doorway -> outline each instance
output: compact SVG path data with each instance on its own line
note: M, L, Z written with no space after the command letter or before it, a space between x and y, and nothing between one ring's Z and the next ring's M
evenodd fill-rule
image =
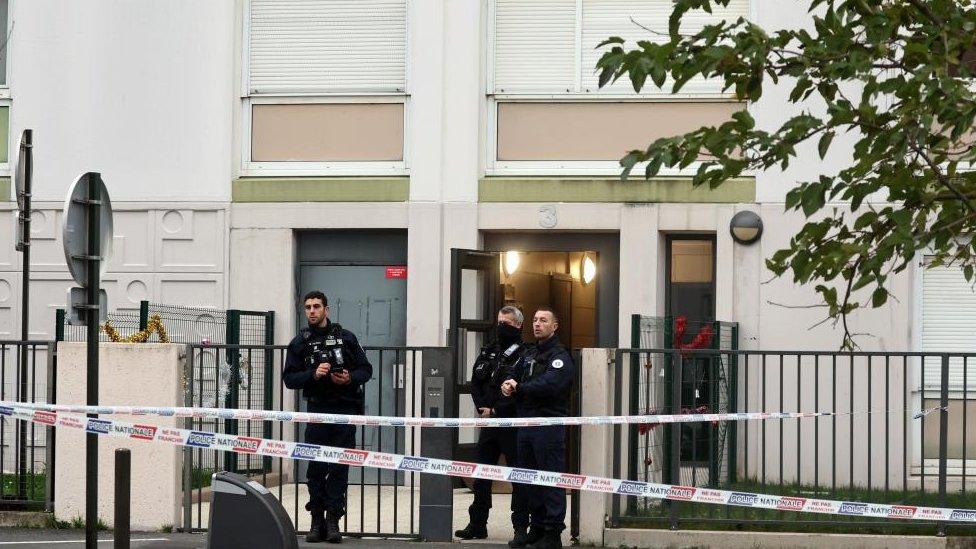
M296 303L310 290L322 290L329 299L330 320L355 334L363 347L403 347L406 342L406 256L407 248L405 231L328 231L299 234L298 293ZM365 352L373 367L373 379L365 385L365 415L402 415L405 409L406 396L397 372L406 357L394 351L370 351ZM404 448L404 430L391 427L358 427L357 432L357 447L372 451L397 452ZM390 483L403 477L393 471L354 467L349 472L350 483ZM296 321L298 328L304 327L305 321L302 304L298 303ZM307 463L299 462L300 478L304 479ZM306 402L300 398L301 409L305 410Z
M533 313L539 308L545 306L552 307L559 320L558 337L569 350L596 346L597 306L596 276L599 263L599 254L594 251L552 252L512 251L502 253L499 267L504 304L518 307L527 318L523 326L523 340L533 341L531 321Z
M672 331L666 342L667 346L677 348L688 345L702 344L708 340L707 335L714 330L715 310L715 235L668 235L666 250L666 311ZM712 412L717 404L718 380L715 357L690 354L681 358L681 396L682 410L671 412ZM680 457L683 464L710 463L717 437L713 427L701 424L691 424L680 429L681 437Z

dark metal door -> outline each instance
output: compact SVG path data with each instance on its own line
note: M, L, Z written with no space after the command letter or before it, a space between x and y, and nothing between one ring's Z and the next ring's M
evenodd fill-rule
M471 368L481 346L485 344L496 322L497 311L501 308L503 294L500 288L500 256L498 252L458 249L451 249L451 278L450 319L448 335L448 345L452 350L456 376L455 409L459 411L459 416L473 416L473 406L469 397L470 389ZM473 459L476 432L471 429L458 434L457 457L463 459Z
M300 284L301 293L320 288L329 298L330 319L354 333L363 347L403 347L406 341L406 278L390 277L387 267L371 265L310 265L301 267ZM398 388L396 370L406 358L400 353L371 351L366 353L373 367L373 378L365 387L365 414L370 415L401 415L403 410L394 409L394 403L404 403L404 398L397 398L396 391L403 391L403 386ZM357 435L358 445L367 450L393 452L395 448L403 448L403 430L390 427L359 427ZM384 483L391 483L395 472L386 470L353 468L350 472L350 483L374 484L380 474ZM302 478L307 463L300 464ZM304 317L299 315L299 322L304 322ZM365 479L359 478L365 471Z

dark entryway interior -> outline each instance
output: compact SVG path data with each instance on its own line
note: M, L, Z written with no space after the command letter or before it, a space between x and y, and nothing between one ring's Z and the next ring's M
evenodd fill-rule
M571 348L594 347L616 347L618 343L619 263L619 238L617 233L535 233L486 233L484 237L484 249L501 253L500 277L504 302L517 304L522 310L529 325L535 307L546 304L558 309L557 313L563 320L559 332L564 344ZM518 251L520 255L519 267L509 276L503 271L506 251ZM596 268L595 277L588 283L583 285L581 272L584 252ZM523 333L531 342L531 325Z
M523 338L528 341L532 340L531 316L539 307L548 306L553 308L559 319L559 337L563 344L570 348L594 347L596 343L597 295L597 277L594 270L599 267L599 256L593 251L561 252L526 252L510 251L502 254L500 264L502 285L505 305L513 305L522 310L527 319L523 327ZM511 273L507 272L517 261L517 268Z

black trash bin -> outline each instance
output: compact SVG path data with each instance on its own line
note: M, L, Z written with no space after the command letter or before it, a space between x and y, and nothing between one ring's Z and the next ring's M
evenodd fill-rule
M213 475L211 486L211 502L207 549L239 549L243 548L298 549L297 537L290 518L276 497L259 483L234 473L218 472Z

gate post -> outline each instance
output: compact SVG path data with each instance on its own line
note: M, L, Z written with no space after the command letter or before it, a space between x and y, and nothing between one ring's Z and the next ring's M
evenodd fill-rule
M422 540L440 542L450 542L453 538L453 477L421 474L420 478L419 533ZM455 377L451 350L447 348L424 349L422 357L423 365L423 417L434 418L448 418L457 417L454 403ZM421 446L425 456L442 459L453 459L455 430L445 428L421 429Z

